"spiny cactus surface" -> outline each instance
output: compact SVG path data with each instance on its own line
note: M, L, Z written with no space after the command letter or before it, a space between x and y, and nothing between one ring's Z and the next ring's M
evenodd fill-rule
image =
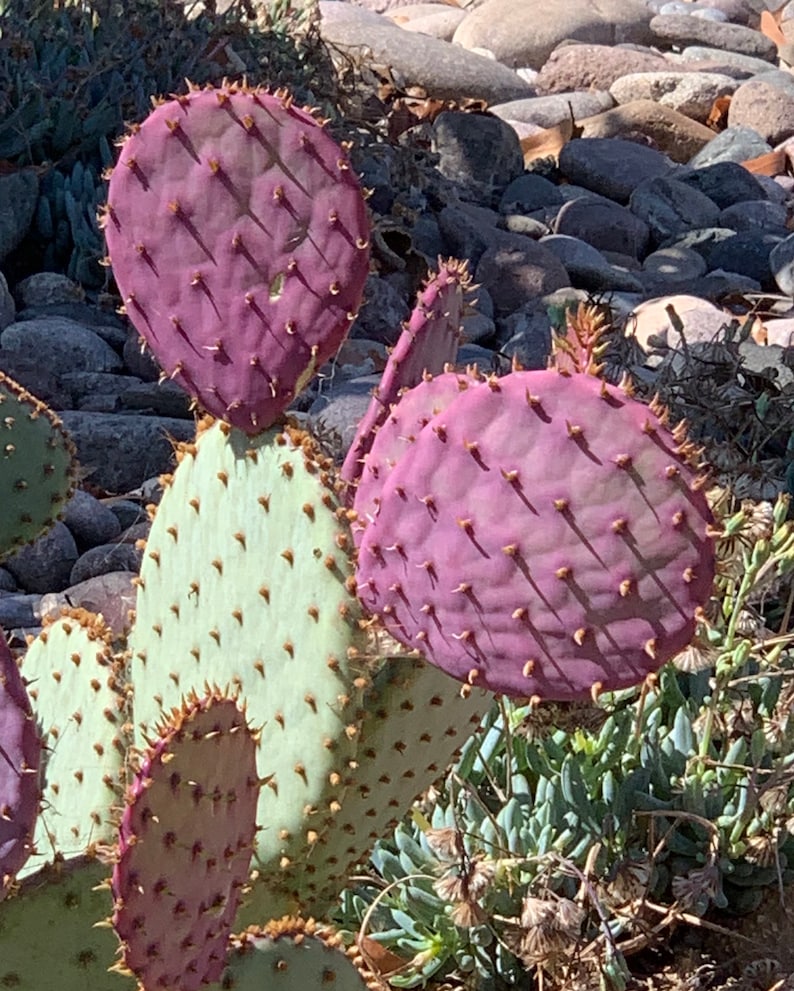
M4 898L17 873L31 852L33 831L39 807L39 783L40 741L23 680L0 628L0 901Z
M34 834L35 848L20 875L25 876L53 861L95 854L99 846L114 843L116 828L113 808L123 795L126 755L129 736L121 666L110 648L111 632L101 619L84 611L76 611L53 622L31 643L23 659L22 670L45 748L42 763L42 807Z
M215 690L204 697L191 696L173 712L144 756L134 779L120 825L118 854L112 877L114 900L113 924L122 943L120 966L136 975L144 988L176 988L192 991L220 977L226 958L226 946L248 870L255 830L258 786L254 737L235 701Z
M0 560L23 544L31 542L55 522L73 492L75 481L74 446L55 415L41 401L0 370Z
M288 97L245 87L229 86L191 91L161 104L125 141L111 177L103 222L113 271L130 318L169 376L181 384L211 413L253 434L271 425L319 367L335 353L356 315L369 267L368 223L363 196L345 154L309 112L293 106Z
M276 991L312 991L330 987L337 991L367 991L381 986L370 972L345 949L338 935L328 926L318 926L311 920L285 918L260 927L253 927L234 939L227 969L220 987L239 991L261 991L264 987Z
M695 453L680 429L668 430L662 410L645 406L593 375L519 371L463 393L423 428L386 479L377 515L362 537L357 576L361 600L402 643L420 648L430 660L463 681L508 694L561 700L585 697L598 688L613 689L635 684L688 643L694 632L696 611L709 598L714 572L714 553L708 530L712 520L693 461Z
M426 374L435 375L442 373L447 364L454 364L458 351L464 290L469 287L470 280L465 262L439 259L439 271L430 277L418 297L411 315L390 355L380 383L376 388L366 413L361 421L340 473L343 480L355 484L362 474L364 460L378 432L402 392L419 384Z

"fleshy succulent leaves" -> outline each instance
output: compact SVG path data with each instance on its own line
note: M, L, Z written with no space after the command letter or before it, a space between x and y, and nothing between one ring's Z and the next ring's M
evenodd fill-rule
M251 434L273 424L321 364L333 356L356 316L368 270L369 228L363 195L345 154L311 114L294 106L286 95L234 85L194 90L160 104L126 139L110 179L108 201L102 219L114 274L129 317L167 373L213 414Z
M100 925L112 906L107 881L109 870L106 864L92 857L75 859L46 866L24 880L13 894L0 903L0 987L25 991L133 991L136 984L130 979L107 971L113 962L117 941L111 927Z
M32 713L29 699L16 662L0 628L0 901L5 896L32 849L33 832L39 809L39 770L41 743Z
M215 690L202 698L190 695L159 729L159 735L144 755L129 792L120 827L118 854L111 882L114 899L113 925L121 941L121 967L133 972L147 991L159 988L192 991L219 978L225 965L227 944L243 886L247 879L255 830L259 784L256 774L256 742L236 701Z
M240 991L261 991L265 988L275 991L306 991L328 987L338 991L374 991L382 985L355 955L345 948L340 937L329 926L319 926L311 920L285 918L260 928L252 927L234 939L222 985Z
M625 687L637 683L688 643L695 629L695 614L710 595L714 572L713 542L708 532L712 519L693 460L696 453L680 430L668 430L664 411L646 406L592 375L520 371L463 393L416 436L386 480L377 516L363 534L356 579L364 607L379 615L391 633L460 680L507 694L565 700L587 697L592 691Z
M120 801L125 785L125 761L129 737L120 665L110 649L111 632L101 619L83 611L75 611L51 623L29 646L21 666L45 749L42 758L42 808L34 831L34 850L20 875L24 876L51 861L96 854L115 840L115 824L111 809Z
M439 271L431 277L419 294L412 313L388 359L381 381L374 391L371 402L358 428L341 470L341 478L350 485L356 485L362 473L364 460L379 430L402 392L419 384L426 375L438 375L457 359L464 294L470 283L466 262L439 259Z
M0 373L0 559L27 543L31 542L53 525L71 496L75 482L74 446L55 415L48 407L7 375Z
M403 394L378 426L371 446L363 459L361 474L357 481L353 506L356 516L353 526L354 537L359 543L362 530L377 513L381 493L385 480L402 455L429 421L449 405L465 389L484 381L471 372L464 374L446 372L434 377L427 377L413 388Z
M258 774L266 783L260 794L254 866L269 888L285 865L302 862L327 809L339 800L345 768L355 752L356 714L362 694L351 657L365 646L358 603L348 588L353 571L349 558L352 540L329 483L328 471L305 434L268 431L252 438L218 421L178 454L181 460L156 512L139 578L136 624L131 637L136 729L149 733L170 707L179 704L182 695L207 683L232 686L246 702L249 720L261 730ZM273 902L261 910L276 918L292 908L285 902Z

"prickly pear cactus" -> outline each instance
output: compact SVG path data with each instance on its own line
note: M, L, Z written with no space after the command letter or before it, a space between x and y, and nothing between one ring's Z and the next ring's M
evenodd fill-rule
M113 810L122 798L125 782L127 749L130 739L122 666L111 650L111 631L100 618L84 611L75 611L53 622L30 644L21 666L44 745L41 776L42 808L35 827L34 850L20 875L26 876L50 863L87 855L92 857L115 842L116 824Z
M318 926L311 920L285 918L262 927L253 927L234 939L223 981L219 988L233 988L237 991L260 991L263 987L277 991L311 991L330 986L336 991L374 991L382 986L359 958L345 949L340 938L327 926Z
M39 770L41 743L32 713L29 699L16 662L0 628L0 901L4 898L15 879L16 873L23 865L31 852L34 826L39 809Z
M166 371L211 413L252 434L270 426L323 363L334 355L356 316L368 270L369 236L364 198L344 152L310 113L294 106L288 96L230 84L220 88L195 89L161 104L126 140L111 178L103 223L113 270L129 317Z
M353 486L362 474L365 459L380 428L403 392L419 384L425 375L437 375L443 372L447 364L454 364L458 349L464 293L471 283L466 262L439 259L439 271L431 277L419 295L411 315L390 355L381 381L374 391L370 405L359 425L353 442L341 469L341 478ZM352 490L348 490L348 499L352 499Z
M55 522L73 492L75 481L74 447L57 418L44 404L0 370L0 560L24 544L32 541Z
M515 373L463 392L421 430L385 480L376 515L362 537L356 579L362 604L380 617L393 636L465 683L513 695L565 700L636 684L691 641L698 613L710 595L714 573L713 520L702 490L705 479L697 469L697 453L680 427L670 431L664 410L633 400L629 391L570 368ZM581 356L589 364L596 359L589 341Z
M118 852L112 878L114 900L113 925L122 943L119 967L136 975L144 988L172 988L191 991L219 978L225 964L227 944L250 861L255 828L258 791L254 737L234 699L214 690L202 698L192 694L173 712L144 756L131 786L120 826Z

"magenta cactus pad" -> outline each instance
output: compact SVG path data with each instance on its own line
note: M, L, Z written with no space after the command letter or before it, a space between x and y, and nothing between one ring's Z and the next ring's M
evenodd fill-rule
M616 689L636 684L689 642L694 631L696 613L710 595L714 571L710 513L693 460L694 453L680 429L668 430L664 413L589 375L535 371L514 373L465 391L422 429L385 480L377 515L365 531L360 549L357 578L362 604L380 617L393 635L460 680L510 695L562 700L585 698L598 689Z
M256 744L235 701L214 692L201 699L191 696L175 711L143 759L130 792L121 823L117 861L111 878L114 900L113 924L121 942L122 968L136 974L144 988L194 991L204 984L220 979L225 963L227 943L248 871L254 836L259 783L256 772Z
M33 832L39 809L40 790L39 775L40 740L27 692L21 674L0 629L0 901L4 897L16 873L23 865L31 852Z
M334 355L356 315L368 271L369 226L362 192L345 153L310 113L294 106L286 96L229 84L221 88L194 89L159 105L126 139L110 179L108 200L102 220L113 270L128 315L168 375L194 396L209 412L252 434L274 422L322 363Z

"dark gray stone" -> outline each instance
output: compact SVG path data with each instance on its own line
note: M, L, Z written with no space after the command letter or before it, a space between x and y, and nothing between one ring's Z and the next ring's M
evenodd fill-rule
M783 239L759 230L739 232L732 238L728 238L714 247L706 259L710 269L737 273L757 281L763 287L772 289L774 282L769 254Z
M688 161L689 167L700 168L720 162L742 162L770 152L773 148L753 129L746 126L727 127Z
M410 309L405 299L390 283L383 278L371 274L365 285L363 304L351 329L351 337L373 340L391 347L395 344L401 331L401 324L410 314Z
M566 269L550 250L523 236L503 233L497 242L488 247L479 260L474 275L476 282L485 285L493 298L496 315L503 316L515 311L531 299L539 297L571 283Z
M50 591L59 591L68 586L72 568L78 557L78 550L73 536L64 523L56 522L52 528L31 544L20 549L4 561L4 566L14 576L20 588L28 592L44 593Z
M81 555L75 563L71 571L69 585L75 585L97 576L114 572L135 572L139 570L143 552L130 543L116 543L93 547Z
M542 176L526 173L519 176L508 185L501 197L499 204L499 212L503 214L527 214L543 207L560 205L564 202L558 186Z
M679 235L687 231L716 225L719 218L719 208L711 199L693 188L672 178L659 177L643 181L633 192L629 203L631 211L648 225L652 239L657 246L674 236Z
M650 230L647 224L625 207L607 200L580 198L566 203L559 211L554 226L554 233L576 236L601 251L617 252L636 258L643 258L650 240Z
M28 359L41 361L42 356L46 356L47 370L56 375L61 375L78 370L106 372L113 372L122 370L122 361L118 354L93 330L67 318L57 317L47 317L15 322L4 329L0 335L0 346L13 351Z
M731 228L737 231L761 229L767 233L771 233L785 237L789 232L786 226L789 211L782 203L775 203L765 200L751 200L737 203L723 209L720 214L719 222L721 226Z
M77 489L64 511L62 520L69 529L74 537L79 549L82 550L109 542L118 537L121 532L121 525L116 515L105 505L85 490Z
M524 171L523 155L517 134L511 126L495 117L454 111L444 111L436 118L432 128L432 146L438 157L438 169L443 176L456 184L460 197L490 206L495 204L508 185Z
M37 594L17 593L0 593L0 626L6 630L36 627L39 623L38 612L41 596Z
M794 234L791 234L772 249L769 260L773 276L780 291L790 296L794 296Z
M644 289L642 283L630 273L613 267L598 250L579 238L561 234L553 234L541 239L540 244L553 252L566 268L572 284L577 287L597 292L613 290L633 292L640 292Z
M635 187L644 180L670 174L674 167L668 158L656 150L622 139L593 138L589 139L575 139L566 143L560 152L559 165L561 173L570 181L621 203L626 203Z
M722 209L744 201L767 199L767 195L761 183L746 169L735 161L720 161L710 165L677 174L676 179L706 195Z
M161 416L191 419L193 415L191 410L192 398L175 382L166 380L162 382L137 382L130 385L121 392L119 397L121 409L143 411Z
M39 192L39 178L33 169L21 169L0 176L0 264L19 246L27 232L33 219Z

